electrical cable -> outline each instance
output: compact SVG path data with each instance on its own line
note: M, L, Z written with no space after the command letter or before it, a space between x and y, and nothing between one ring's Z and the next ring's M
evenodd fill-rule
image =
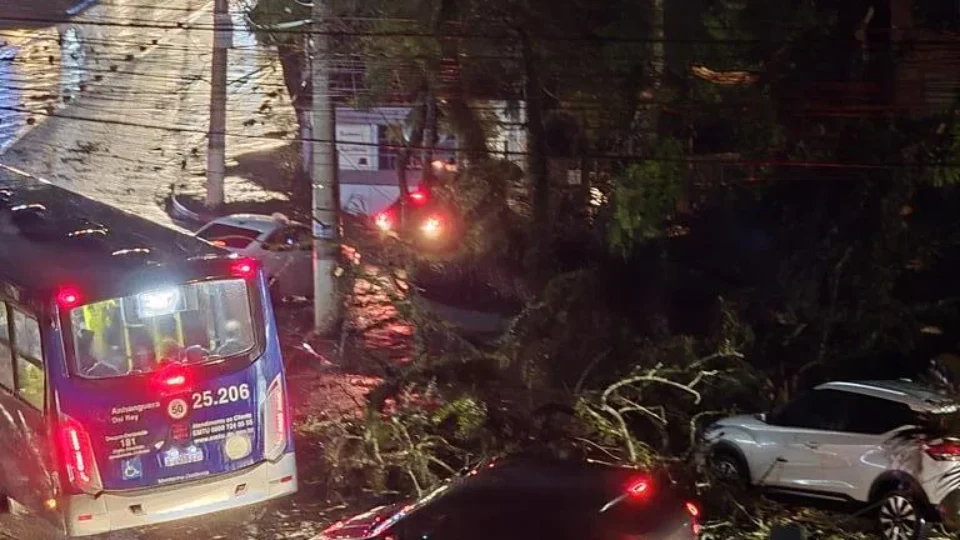
M879 163L773 159L677 158L673 159L647 156L608 154L593 154L587 153L575 157L593 160L652 162L680 164L706 163L752 167L780 167L819 168L849 170L875 170L920 169L934 167L960 168L960 162L946 162L934 164L910 163ZM208 134L204 130L182 126L169 126L111 119L98 119L57 112L53 113L34 113L50 117L97 124L143 128L179 133ZM416 146L379 142L365 142L343 141L339 144L366 147L376 147L386 149L443 152L451 151L446 148L420 145ZM327 139L291 137L280 138L262 135L253 135L227 132L226 137L275 141L326 143L335 142ZM532 155L527 151L503 151L499 150L491 153L498 155L505 155L522 157ZM0 106L0 110L19 112L28 112L14 107ZM571 156L545 155L549 159L555 158L564 159Z

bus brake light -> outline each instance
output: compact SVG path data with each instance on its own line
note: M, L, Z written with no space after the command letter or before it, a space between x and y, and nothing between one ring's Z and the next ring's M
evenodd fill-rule
M153 388L164 395L189 390L190 377L186 369L182 366L175 363L170 363L160 370L156 372L152 379Z
M77 306L80 302L81 296L77 289L70 287L63 287L58 291L56 299L59 305L64 308L71 308Z
M265 438L265 456L268 460L275 461L281 457L286 447L288 431L288 420L285 408L285 398L281 376L278 375L271 384L269 388L266 402L264 406Z
M254 259L244 258L234 262L231 267L231 272L234 276L246 279L255 276L257 269L257 264Z
M93 494L99 493L103 488L94 454L94 450L89 435L84 427L76 420L66 415L61 415L60 420L59 433L60 451L70 483L77 489L84 493Z
M186 377L182 374L178 375L173 375L168 377L163 380L163 383L168 386L180 386L186 383Z

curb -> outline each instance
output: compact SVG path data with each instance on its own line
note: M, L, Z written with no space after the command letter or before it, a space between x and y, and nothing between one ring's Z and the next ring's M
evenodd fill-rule
M66 9L65 14L72 17L77 15L84 11L93 5L98 0L82 0L77 4L72 7Z

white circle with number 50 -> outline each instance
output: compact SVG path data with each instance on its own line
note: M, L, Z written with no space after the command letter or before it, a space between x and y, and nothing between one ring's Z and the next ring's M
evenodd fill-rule
M168 404L167 411L170 417L175 420L179 420L185 417L188 411L188 403L183 399L178 398L173 400Z

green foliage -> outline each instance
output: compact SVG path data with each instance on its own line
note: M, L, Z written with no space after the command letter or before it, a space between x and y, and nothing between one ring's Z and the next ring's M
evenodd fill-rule
M610 234L611 247L623 253L628 253L636 243L663 237L666 233L668 219L675 214L678 205L685 193L685 167L682 148L677 139L663 138L654 149L650 160L629 165L616 182L613 198L614 211Z
M770 540L776 528L788 526L800 527L810 539L823 540L868 540L876 537L871 530L871 521L809 508L787 507L767 499L741 493L732 493L719 488L706 494L704 498L706 516L718 516L704 524L702 540Z
M957 115L956 107L951 112L950 118L946 119L940 127L944 132L938 148L933 152L933 163L932 172L933 184L938 187L960 184L960 166L955 165L960 162L960 124L952 119Z
M342 494L348 494L358 489L369 490L375 494L400 493L420 496L461 469L474 463L479 459L477 443L486 418L485 404L463 394L439 406L441 395L435 386L428 384L424 386L406 386L384 412L369 410L363 418L349 419L315 420L303 426L307 435L321 447L331 489Z

